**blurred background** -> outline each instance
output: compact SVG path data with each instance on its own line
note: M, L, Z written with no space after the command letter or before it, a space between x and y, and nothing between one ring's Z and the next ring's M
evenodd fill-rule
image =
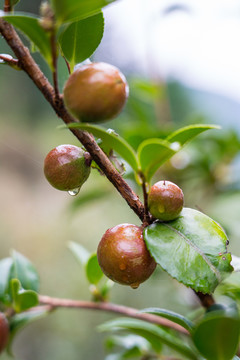
M136 148L141 141L149 137L164 137L177 128L194 123L210 123L222 125L222 130L212 130L196 139L170 161L159 171L154 180L166 179L176 182L185 192L185 206L199 209L220 223L225 228L230 240L230 251L240 257L239 236L240 204L240 54L238 43L240 28L240 5L238 0L179 1L161 0L122 0L108 6L104 12L106 24L104 38L93 59L111 63L119 67L127 76L130 87L130 97L124 112L116 119L105 125L114 129ZM78 299L91 299L84 273L67 247L70 240L78 242L94 253L105 229L125 222L139 224L139 220L104 177L94 170L76 198L52 188L45 179L43 173L43 162L46 155L51 149L60 144L79 144L69 131L57 129L61 122L25 74L2 65L0 69L0 198L1 203L0 226L0 258L7 257L12 248L22 253L34 263L41 277L41 294ZM14 352L17 360L63 360L104 359L106 354L103 343L105 336L97 332L96 327L104 321L112 317L108 314L79 310L58 310L48 317L30 325L18 335L14 344ZM158 269L151 279L134 290L116 284L112 290L111 301L138 308L157 306L185 314L190 309L194 310L198 304L192 292ZM38 13L40 1L22 0L17 6L17 10ZM136 188L131 170L126 168L125 177L141 197L140 189ZM60 81L62 86L67 73L64 63L59 61ZM35 59L45 73L50 78L47 66L37 53ZM0 53L12 53L0 37ZM0 355L3 360L8 360L7 355Z

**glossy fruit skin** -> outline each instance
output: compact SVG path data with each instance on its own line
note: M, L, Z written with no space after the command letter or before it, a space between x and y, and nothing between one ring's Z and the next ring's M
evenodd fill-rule
M184 201L184 196L182 190L175 184L169 181L159 181L152 186L149 193L148 200L148 204L150 213L156 218L162 221L170 221L176 219L179 215L183 207Z
M114 66L103 62L84 65L73 72L70 76L65 85L63 92L65 105L72 114L82 122L93 122L95 123L107 121L117 116L123 108L127 99L129 90L127 82L123 74Z
M6 348L9 337L10 332L9 327L9 325L7 319L3 313L0 313L0 353Z
M143 238L142 228L131 224L121 224L107 230L103 236L98 246L97 255L99 264L104 274L112 280L123 285L129 285L133 288L137 288L139 284L148 279L155 269L156 265L147 248Z
M65 191L69 191L78 188L80 188L87 179L90 173L90 165L87 160L86 155L89 153L86 153L79 147L72 145L66 145L58 146L50 151L46 157L44 163L44 172L45 176L50 184L55 188L59 190Z

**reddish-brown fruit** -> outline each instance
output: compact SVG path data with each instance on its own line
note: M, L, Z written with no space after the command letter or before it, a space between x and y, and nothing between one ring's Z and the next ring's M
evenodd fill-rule
M9 337L10 332L9 327L8 321L3 313L0 313L0 353L6 348Z
M139 284L148 279L155 269L156 264L146 247L143 237L142 229L136 225L128 224L122 224L107 230L103 236L98 246L97 255L99 264L104 274L112 280L123 285L129 285L133 288L137 288Z
M59 190L65 191L69 191L78 188L80 188L87 179L90 173L90 166L89 162L87 158L88 153L84 152L81 148L73 145L60 145L49 152L45 159L44 166L44 173L47 179L52 186Z
M100 63L93 63L80 67L72 73L66 83L63 91L65 104L70 112L81 121L86 122L101 122L109 120L117 116L121 111L125 103L128 96L128 85L124 76L116 67L106 63L98 62Z
M182 190L175 184L169 181L159 181L152 186L149 193L148 202L149 210L154 217L160 220L164 221L168 221L173 220L178 217L183 207L184 201L184 196Z

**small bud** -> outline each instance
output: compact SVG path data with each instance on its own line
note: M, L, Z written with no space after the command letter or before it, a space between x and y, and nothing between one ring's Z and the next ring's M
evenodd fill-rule
M55 23L54 18L54 14L50 5L48 2L43 2L40 7L40 12L41 18L39 21L40 26L46 31L51 31L54 29Z

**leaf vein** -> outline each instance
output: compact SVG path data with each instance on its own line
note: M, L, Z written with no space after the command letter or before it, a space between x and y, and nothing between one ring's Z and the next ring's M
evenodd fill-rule
M179 231L173 227L165 223L162 224L167 227L176 233L186 241L189 245L190 246L201 255L204 260L210 268L215 275L218 281L221 282L222 279L221 278L220 272L217 270L208 258L202 251L202 250L193 243L183 234Z

